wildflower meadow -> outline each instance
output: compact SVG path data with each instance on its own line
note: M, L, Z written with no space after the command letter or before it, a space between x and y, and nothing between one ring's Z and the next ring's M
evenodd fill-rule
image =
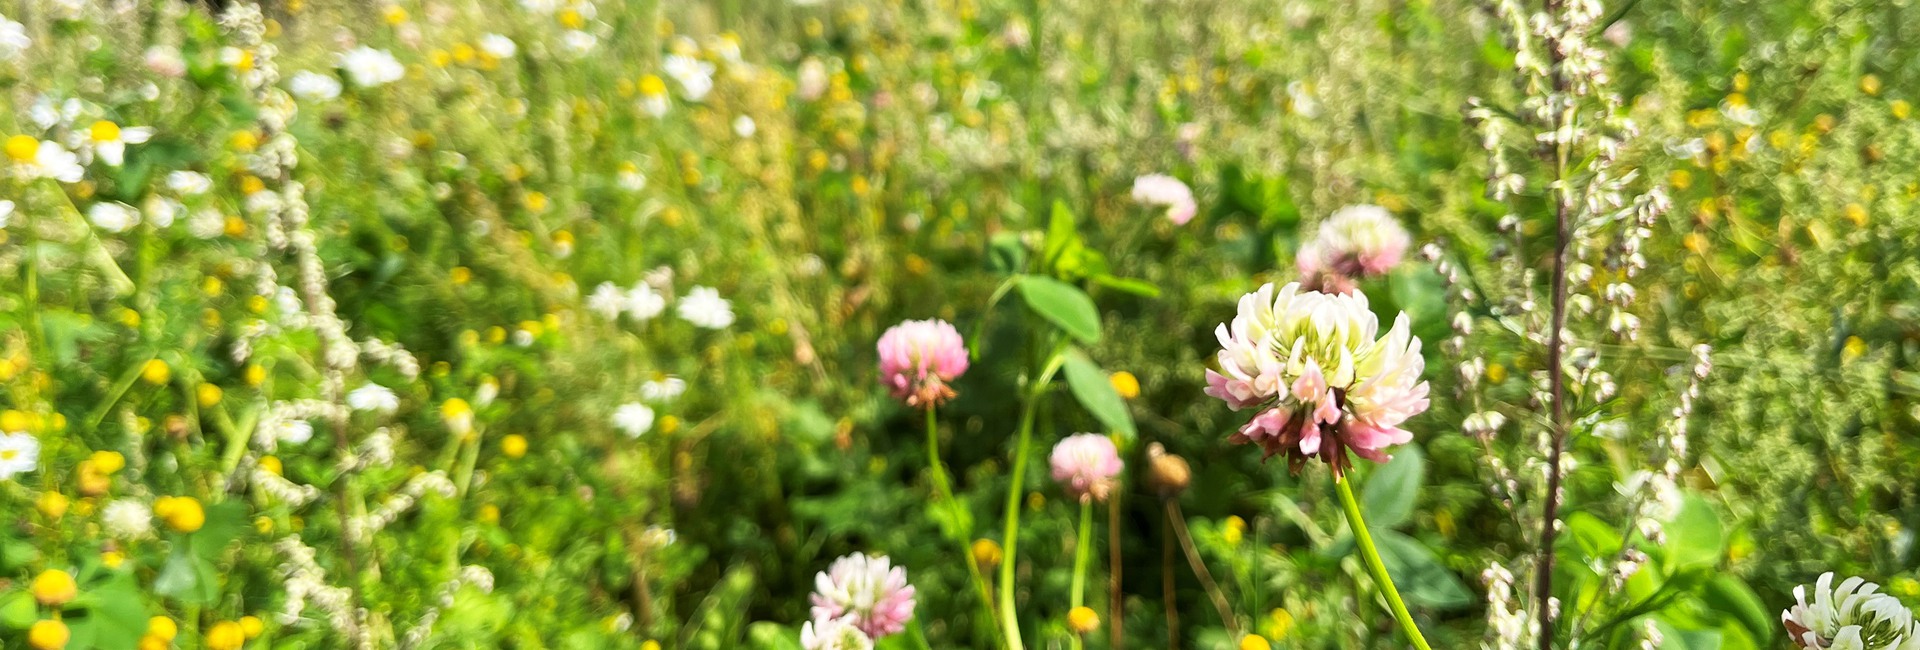
M1920 147L1920 6L1896 0L0 0L0 650L443 648L718 650L1452 649L1920 650Z

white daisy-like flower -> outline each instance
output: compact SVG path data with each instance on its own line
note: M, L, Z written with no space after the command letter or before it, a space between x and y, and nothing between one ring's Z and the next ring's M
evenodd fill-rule
M628 437L637 438L649 432L655 420L655 413L653 409L641 403L635 402L622 405L617 408L613 416L613 424Z
M1798 647L1814 650L1920 650L1920 629L1916 628L1912 614L1896 597L1878 592L1878 585L1856 577L1850 577L1833 586L1834 574L1829 571L1818 578L1809 603L1806 585L1797 586L1794 591L1797 604L1780 614L1790 639Z
M489 375L482 378L475 390L474 399L474 405L484 407L493 403L498 396L500 388L499 382ZM526 333L526 330L518 330L519 333ZM520 338L516 333L516 344ZM528 341L530 345L531 339L529 335Z
M0 14L0 62L10 62L20 57L33 44L23 23L16 22Z
M174 171L166 175L166 184L169 189L181 195L190 196L203 194L212 188L212 180L210 176L202 173L191 171Z
M872 650L874 644L868 635L844 619L829 619L804 623L800 640L803 650Z
M489 33L482 36L478 41L479 49L495 59L508 59L514 57L517 52L517 44L509 37L493 33Z
M5 228L10 222L11 216L14 212L16 208L16 204L10 200L0 200L0 228Z
M356 85L365 88L371 88L394 82L403 78L406 72L405 67L389 52L365 46L361 46L339 55L338 65Z
M742 115L736 118L732 124L733 129L736 135L741 138L751 138L757 131L757 124L750 116Z
M142 212L146 221L156 228L164 229L170 227L177 218L185 213L186 209L178 200L158 194L151 194L142 205Z
M123 164L127 144L144 143L152 137L154 130L150 127L121 127L117 123L106 120L100 120L93 123L87 132L87 143L100 160L110 166L119 166Z
M312 438L314 431L312 424L306 420L294 419L287 419L277 422L273 430L276 440L283 443L297 445L306 443Z
M198 239L215 239L225 234L226 217L216 210L209 208L197 211L190 216L186 225L187 231Z
M288 82L289 91L298 98L312 102L322 102L337 98L342 93L342 83L334 76L303 70L292 75Z
M1176 225L1185 225L1197 214L1197 204L1190 187L1178 179L1164 174L1150 174L1136 178L1131 193L1133 199L1140 204L1164 208L1166 217Z
M617 319L627 306L627 293L611 282L602 282L596 286L594 290L589 296L587 302L587 309L609 320Z
M19 474L34 471L37 467L41 445L36 438L24 432L0 433L0 480L11 479Z
M716 68L714 64L681 54L670 54L663 60L662 69L666 74L680 84L687 99L696 102L703 101L713 88L713 74Z
M699 327L710 329L724 329L733 323L735 317L729 301L721 297L715 289L697 285L678 303L677 312L681 318Z
M573 57L582 57L592 52L597 47L598 38L591 33L580 30L569 30L562 37L562 44Z
M28 110L28 117L42 129L52 129L57 126L71 125L86 109L86 105L77 98L70 98L63 100L55 100L52 96L40 95Z
M384 414L390 414L396 411L399 406L399 401L395 392L385 386L374 383L368 383L349 392L346 396L346 401L350 408L357 411L372 412Z
M621 188L630 192L638 192L646 187L648 180L637 164L632 162L626 162L621 165L617 178Z
M19 173L26 179L50 178L65 183L79 182L84 176L84 168L80 165L78 156L56 142L36 140L28 136L16 136L6 141L5 151Z
M637 321L647 321L657 316L664 310L666 299L650 285L642 282L627 291L624 307L629 317Z
M657 379L649 380L643 383L640 389L642 399L652 402L663 402L675 400L683 394L687 387L687 382L682 378L671 375L666 375Z
M123 232L136 225L140 222L140 212L131 206L115 202L102 202L90 206L87 213L88 220L98 228L113 233Z
M119 539L138 539L148 535L153 531L152 520L153 516L150 507L138 500L123 498L108 503L101 511L102 521L110 535Z

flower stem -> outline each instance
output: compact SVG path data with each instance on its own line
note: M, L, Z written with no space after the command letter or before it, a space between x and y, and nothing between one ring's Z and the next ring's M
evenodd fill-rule
M1071 585L1071 609L1077 609L1083 606L1087 570L1091 553L1092 521L1092 500L1088 499L1082 502L1078 528L1078 536L1075 555L1074 570ZM1082 634L1076 631L1070 638L1070 647L1077 650L1082 647Z
M1336 474L1335 485L1365 565L1380 590L1386 598L1391 609L1402 630L1414 647L1420 650L1432 650L1412 618L1381 560L1378 550L1361 514L1360 507L1354 496L1347 477Z
M1023 410L1015 449L1006 509L1003 559L999 569L999 604L1003 629L1009 650L1023 650L1014 598L1014 570L1017 559L1020 505L1031 442L1032 431L1039 402L1050 380L1064 362L1069 342L1063 339L1055 348L1041 372L1030 387Z
M994 608L991 594L972 553L969 540L971 527L962 525L964 511L953 493L949 478L940 460L936 409L930 405L925 409L926 419L928 455L930 469L938 496L948 506L954 525L954 537L959 542L961 555L969 573L970 581L979 596L985 620L991 622L994 617Z

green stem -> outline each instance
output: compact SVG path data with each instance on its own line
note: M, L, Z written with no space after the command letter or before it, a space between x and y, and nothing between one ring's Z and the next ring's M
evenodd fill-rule
M926 409L927 443L929 464L938 496L949 507L954 526L953 533L960 546L961 556L968 570L971 583L978 594L986 621L991 621L995 617L992 596L971 551L970 540L972 527L964 525L963 508L953 493L949 478L939 458L939 448L936 409L930 405Z
M1414 647L1420 650L1431 650L1410 614L1383 564L1373 539L1362 516L1359 505L1353 494L1350 483L1344 475L1335 474L1335 483L1338 494L1367 569L1386 599L1399 625Z
M1055 348L1041 373L1030 387L1021 418L1007 501L1003 559L999 569L999 601L1002 625L1010 650L1023 650L1014 598L1014 567L1017 562L1018 525L1021 499L1035 417L1039 401L1052 377L1064 362L1069 342L1063 339Z
M1092 513L1092 500L1089 498L1082 501L1078 530L1078 536L1075 554L1074 571L1071 584L1071 607L1070 612L1083 606L1087 570L1091 553ZM1077 632L1070 637L1070 647L1074 650L1082 648L1082 635Z

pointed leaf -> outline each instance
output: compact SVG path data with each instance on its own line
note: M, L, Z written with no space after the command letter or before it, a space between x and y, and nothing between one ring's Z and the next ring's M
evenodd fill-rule
M1049 277L1027 275L1021 276L1017 285L1024 300L1030 309L1082 343L1091 344L1098 342L1101 334L1099 313L1090 297L1077 287Z
M1110 431L1116 433L1129 440L1137 436L1136 427L1125 402L1113 387L1108 374L1079 350L1075 349L1067 355L1063 368L1070 390L1074 397Z
M1395 527L1405 522L1413 511L1425 473L1425 458L1418 447L1408 445L1396 451L1390 462L1379 466L1367 476L1367 483L1362 487L1361 501L1365 518L1371 526L1382 529Z

